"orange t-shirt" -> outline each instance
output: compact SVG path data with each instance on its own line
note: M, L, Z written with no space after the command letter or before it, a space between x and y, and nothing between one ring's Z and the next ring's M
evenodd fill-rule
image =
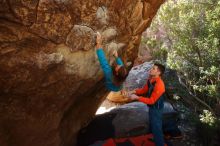
M153 78L149 79L151 83L156 82L153 90L151 96L146 98L147 97L144 97L140 96L139 101L147 104L152 105L156 102L165 91L165 86L163 80L159 77L155 77L157 78ZM146 94L148 91L148 84L146 84L143 88L137 89L135 91L137 95Z

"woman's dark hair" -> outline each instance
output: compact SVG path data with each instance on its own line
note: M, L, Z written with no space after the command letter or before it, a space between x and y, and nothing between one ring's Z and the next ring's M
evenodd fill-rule
M121 66L118 71L117 73L115 70L115 68L117 65L115 62L112 67L113 75L114 76L113 79L116 84L121 84L126 78L128 74L128 72L125 66Z

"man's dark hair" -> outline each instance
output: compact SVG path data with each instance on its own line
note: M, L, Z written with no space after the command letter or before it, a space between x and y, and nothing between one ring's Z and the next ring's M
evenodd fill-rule
M153 64L156 66L157 66L160 72L160 76L162 76L164 74L165 70L165 66L161 64L157 63Z

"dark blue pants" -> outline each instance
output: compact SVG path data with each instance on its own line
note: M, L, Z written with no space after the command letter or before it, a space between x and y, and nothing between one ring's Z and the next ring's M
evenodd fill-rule
M159 109L151 107L149 109L149 117L150 129L153 134L154 138L154 143L155 141L156 146L164 146L163 132L162 129L162 110L164 109Z

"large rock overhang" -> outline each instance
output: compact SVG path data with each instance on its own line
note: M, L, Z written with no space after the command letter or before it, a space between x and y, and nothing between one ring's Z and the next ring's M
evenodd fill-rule
M37 146L41 145L50 146L66 146L75 144L75 138L79 129L91 119L107 91L104 86L102 81L103 75L96 57L94 45L94 34L97 30L102 33L104 37L104 48L109 60L112 59L110 54L112 49L117 49L122 57L124 62L132 62L136 58L142 32L148 27L160 6L165 0L101 0L97 1L89 0L80 1L74 0L34 0L30 1L22 0L4 0L0 2L0 145L7 146Z

